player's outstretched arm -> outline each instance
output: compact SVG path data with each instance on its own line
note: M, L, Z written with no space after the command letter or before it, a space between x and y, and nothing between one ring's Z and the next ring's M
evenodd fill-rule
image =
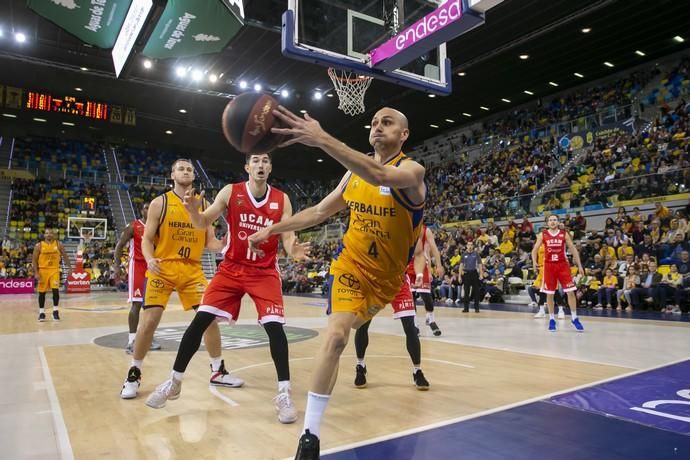
M572 255L574 261L578 269L580 276L584 276L584 271L578 251L574 244L570 236L566 231L566 245L568 249Z
M288 256L296 260L309 260L311 245L309 242L301 243L298 241L294 231L290 231L281 233L282 244ZM285 220L291 217L293 212L290 200L286 193L284 196L284 201L283 214L281 218L281 221Z
M192 189L186 192L183 198L183 204L190 217L195 228L207 228L220 217L223 212L227 209L227 205L232 191L232 184L228 184L218 193L213 203L206 209L203 212L199 211L203 208L205 191L198 194Z
M329 217L346 208L346 204L342 196L342 191L350 175L346 174L335 189L319 203L277 223L263 229L255 233L248 238L250 248L258 254L263 253L257 246L274 234L302 230L313 226L324 221Z
M534 244L531 254L532 258L533 268L535 269L539 266L538 263L538 252L539 248L542 244L543 240L543 234L539 233Z
M159 196L152 201L149 207L148 215L145 226L144 234L142 238L142 253L147 263L147 267L153 274L160 274L160 259L154 258L154 242L160 223L163 202L162 197Z
M62 243L58 241L58 248L61 255L64 263L67 268L68 271L72 271L71 262L66 252Z
M320 148L355 174L361 177L367 182L376 186L387 186L402 189L419 189L422 200L424 196L423 183L425 168L418 163L409 160L402 163L399 167L385 166L367 155L349 147L323 130L318 121L305 114L303 118L296 115L284 107L279 105L278 110L274 110L274 114L289 126L288 128L272 128L272 132L285 135L292 136L289 140L283 143L281 147L299 143L310 146Z
M119 274L120 270L121 263L122 257L122 252L124 247L133 237L134 233L132 225L128 224L125 228L121 234L114 251L114 258L113 262L112 267L114 273Z

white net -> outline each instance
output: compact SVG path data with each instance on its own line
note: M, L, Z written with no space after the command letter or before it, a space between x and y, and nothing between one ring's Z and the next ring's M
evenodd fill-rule
M364 75L360 75L350 71L328 68L328 74L332 81L339 98L339 104L338 109L351 116L357 115L365 112L364 97L367 90L371 83L372 78Z

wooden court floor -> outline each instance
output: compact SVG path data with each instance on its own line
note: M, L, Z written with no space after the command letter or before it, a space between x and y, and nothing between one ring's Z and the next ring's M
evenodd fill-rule
M125 296L118 293L95 293L88 295L62 295L62 322L36 322L35 296L6 296L0 306L0 348L5 365L5 381L12 381L0 397L0 446L4 458L150 459L279 459L292 457L302 425L308 381L325 322L323 299L286 297L287 325L320 334L290 344L293 398L301 416L294 425L279 424L271 401L276 393L275 373L267 345L223 350L226 367L247 382L242 389L208 388L209 364L205 350L196 354L185 375L181 398L156 411L143 403L155 386L168 377L175 355L174 342L164 340L164 351L150 353L144 362L142 387L137 400L120 400L119 391L131 359L123 350L127 319ZM438 308L436 315L444 334L433 338L420 315L424 372L431 383L431 391L420 392L412 385L411 366L400 325L386 312L373 321L367 360L369 386L365 389L354 388L354 348L351 342L341 360L339 379L322 428L322 450L339 448L464 417L468 418L596 382L687 357L690 343L687 323L637 320L582 318L587 332L578 334L568 328L565 320L557 334L548 334L544 320L534 320L530 314L493 311L463 314L458 309ZM174 299L159 329L161 336L178 334L192 318ZM251 333L256 324L253 306L246 298L238 328ZM99 344L104 337L122 337L123 342L109 347ZM233 330L223 327L223 333L232 343Z

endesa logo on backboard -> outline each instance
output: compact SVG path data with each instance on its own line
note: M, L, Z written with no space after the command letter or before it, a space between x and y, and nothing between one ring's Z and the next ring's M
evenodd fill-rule
M69 273L67 280L66 291L69 293L86 293L90 292L90 275L88 272L80 271L74 271Z

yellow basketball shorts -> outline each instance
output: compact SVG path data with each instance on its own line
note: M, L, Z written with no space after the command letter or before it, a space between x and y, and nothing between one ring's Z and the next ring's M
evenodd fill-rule
M331 264L329 276L329 291L328 314L335 312L351 312L366 321L371 319L396 297L402 286L404 278L402 273L397 276L384 278L374 275L355 263L343 259L342 255Z
M60 271L59 269L54 269L39 269L38 273L40 277L40 280L37 287L37 292L42 293L46 292L53 289L59 289Z
M172 291L176 290L185 311L189 310L196 306L200 305L202 297L208 283L200 263L181 261L164 261L160 263L161 273L157 275L147 270L146 277L144 300L144 306L159 306L166 307Z
M543 281L543 273L542 275L543 269L540 268L537 273L537 276L533 284L533 287L539 289L543 288L542 287Z

